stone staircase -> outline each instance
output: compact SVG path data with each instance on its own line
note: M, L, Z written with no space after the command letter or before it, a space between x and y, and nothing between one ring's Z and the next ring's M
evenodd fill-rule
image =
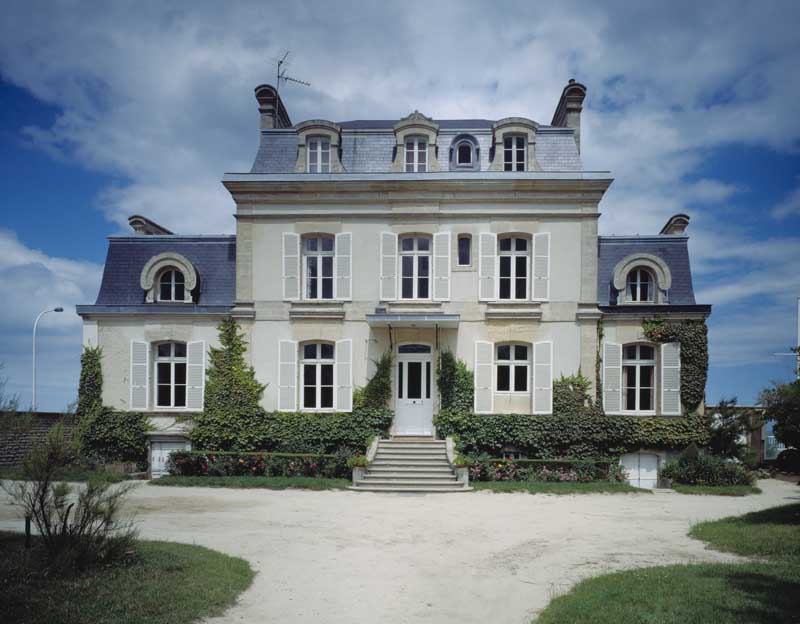
M448 461L445 441L426 437L395 437L387 440L379 440L374 458L366 468L363 478L355 481L351 489L359 491L388 492L462 492L472 489L458 480L455 471Z

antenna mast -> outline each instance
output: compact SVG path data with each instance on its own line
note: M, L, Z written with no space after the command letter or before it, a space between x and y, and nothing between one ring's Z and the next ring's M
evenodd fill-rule
M276 92L279 92L281 81L296 83L305 86L311 86L310 82L305 81L286 75L287 67L282 67L288 64L287 60L291 52L287 50L281 58L277 59Z

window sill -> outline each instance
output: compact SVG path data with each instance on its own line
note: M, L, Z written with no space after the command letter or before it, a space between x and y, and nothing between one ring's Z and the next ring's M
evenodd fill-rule
M619 415L630 416L655 416L657 415L656 411L622 411Z
M452 267L452 271L455 272L475 272L476 268L472 265L457 265Z
M542 314L540 302L534 302L527 300L511 301L491 301L486 303L485 318L490 319L496 319L509 318L520 319L541 320Z
M307 318L318 319L322 318L327 319L343 319L345 316L343 302L338 300L308 300L306 301L292 302L289 312L290 319L302 319Z

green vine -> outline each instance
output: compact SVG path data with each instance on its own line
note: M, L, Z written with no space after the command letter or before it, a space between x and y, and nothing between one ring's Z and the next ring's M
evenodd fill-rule
M392 358L391 353L387 351L383 354L379 360L375 361L376 367L374 375L363 388L355 388L353 396L353 402L354 410L361 407L374 408L386 408L391 395L391 380Z
M597 335L596 350L595 373L595 399L598 403L602 403L602 357L601 350L604 337L604 325L601 317L597 322Z
M680 342L681 378L681 400L685 409L691 412L695 411L704 398L708 367L708 353L707 326L703 320L666 321L659 319L644 321L643 326L644 335L649 340L657 343Z
M473 374L462 360L457 359L451 351L443 350L440 355L437 373L437 383L440 395L440 409L467 412L472 411L474 396L474 383Z
M96 411L102 407L102 393L103 379L101 361L102 363L102 347L86 347L81 356L81 366L76 413L80 418Z

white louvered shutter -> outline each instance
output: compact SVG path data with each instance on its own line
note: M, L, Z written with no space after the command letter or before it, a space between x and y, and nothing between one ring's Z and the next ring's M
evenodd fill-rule
M479 413L488 414L493 412L494 346L493 342L479 341L475 341L475 348L474 379L474 409L475 413Z
M336 404L336 410L340 412L352 412L353 380L353 344L352 339L344 339L336 341L335 346Z
M603 344L603 395L604 411L609 414L619 414L622 410L622 345L607 342Z
M493 233L480 233L479 240L479 268L478 272L479 282L479 301L488 301L496 299L497 269L498 265L497 252L497 235Z
M549 300L550 294L550 233L538 233L533 236L533 276L532 299L539 301L544 301Z
M680 356L680 344L676 342L672 343L665 343L661 345L661 382L662 386L661 401L661 410L663 415L681 415L680 384L680 373L681 369Z
M533 371L532 398L534 414L552 414L552 402L553 394L552 390L553 366L553 343L549 341L544 341L533 344L533 356L532 367Z
M150 348L148 343L133 340L131 341L130 370L130 400L129 404L131 410L146 410L148 407L149 382L149 352Z
M187 395L186 402L187 408L194 410L202 410L204 406L205 362L206 349L204 341L196 341L187 343Z
M397 234L389 232L381 232L380 257L380 300L385 301L392 301L397 299L397 270L398 238Z
M300 237L298 234L285 232L282 237L282 271L283 299L292 301L300 299L300 284L301 280L300 271Z
M297 401L297 381L298 377L297 372L298 342L290 340L280 340L279 345L278 397L278 410L290 412L296 411Z
M450 232L442 232L433 234L433 299L436 301L446 301L450 299L451 250L451 236Z
M352 233L346 232L335 235L335 252L334 263L335 285L335 298L339 300L352 300Z

